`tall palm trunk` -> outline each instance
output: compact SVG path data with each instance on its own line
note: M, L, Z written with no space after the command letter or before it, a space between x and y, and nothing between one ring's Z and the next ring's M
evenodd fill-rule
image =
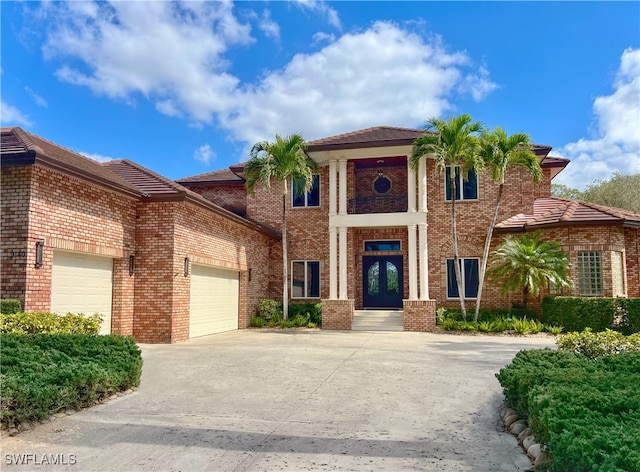
M288 266L287 247L286 214L286 205L287 189L286 178L283 182L282 209L282 241L283 263L283 318L286 322L288 318Z
M459 260L460 260L459 255L457 233L455 208L456 194L456 190L455 167L452 167L452 172L453 178L451 179L452 197L452 209L451 213L452 231L452 237L454 256L454 268L463 318L466 323L467 316L462 283L461 270Z
M500 183L497 197L491 222L487 232L484 248L479 277L479 283L474 317L474 321L478 321L485 275L489 254L493 231L496 223L503 192L504 184Z

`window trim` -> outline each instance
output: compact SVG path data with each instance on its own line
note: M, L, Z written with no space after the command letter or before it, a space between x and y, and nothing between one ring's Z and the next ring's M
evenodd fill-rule
M475 190L476 198L464 198L464 180L462 175L459 171L458 176L458 181L456 184L456 188L460 190L460 198L455 199L456 202L475 201L479 201L479 182L478 173L473 168L469 172L473 172L476 177L476 192ZM444 178L444 200L449 203L452 199L447 197L447 187L449 184L449 180L447 177L447 170L451 168L460 169L461 166L455 165L449 165L445 167ZM453 193L451 188L452 197L455 197ZM449 174L451 171L449 170Z
M313 260L292 260L290 264L290 297L297 300L304 299L321 299L321 264L320 260L311 259ZM304 285L303 290L304 296L300 297L298 296L294 296L294 274L293 267L295 263L304 263ZM306 296L309 292L309 281L307 280L308 268L309 263L318 263L318 296Z
M295 188L295 179L291 179L291 209L314 208L321 208L321 181L320 174L313 174L313 179L317 178L318 198L318 205L308 205L308 198L311 190L308 192L301 195L304 197L304 205L296 205L295 202L296 195Z
M461 296L455 297L449 296L449 265L448 261L455 263L455 258L446 258L445 263L445 280L446 300L459 300ZM463 281L463 290L466 294L467 290L465 276L464 265L464 261L469 260L476 260L478 269L478 276L479 278L480 264L480 257L460 257L459 261L461 265L461 274ZM464 300L477 300L477 295L474 297L464 297ZM454 276L455 278L455 271Z
M584 297L599 297L603 296L604 289L603 276L603 257L601 251L578 251L576 256L577 258L577 263L578 295ZM593 270L595 269L593 264L597 264L597 268L598 272L594 274ZM589 287L583 287L584 282L588 283ZM597 256L593 260L591 256ZM583 266L587 263L587 267Z

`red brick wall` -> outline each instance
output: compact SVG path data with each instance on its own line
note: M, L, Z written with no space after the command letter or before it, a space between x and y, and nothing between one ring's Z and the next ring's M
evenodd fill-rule
M29 201L32 167L22 166L18 167L2 168L0 191L0 203L2 223L2 230L0 239L1 259L0 289L2 298L10 298L20 300L24 308L25 301L27 264L33 266L35 259L35 240L29 240L28 235Z
M217 185L192 187L191 189L214 203L235 213L241 215L246 215L247 209L247 193L244 184L230 184L228 185Z
M2 189L3 193L3 255L6 251L5 244L26 247L26 258L13 259L14 263L5 266L3 256L3 298L10 293L23 301L23 308L28 311L49 310L51 299L51 273L54 249L62 249L114 258L114 278L118 289L114 288L112 308L112 329L123 334L131 334L131 292L133 284L128 275L128 263L123 262L134 249L135 204L133 199L41 167L34 166L3 169ZM45 241L43 267L35 269L35 243L38 239ZM12 238L5 241L4 235L7 230L14 231ZM5 215L5 206L11 208ZM28 205L28 221L25 210Z
M640 228L624 228L625 244L625 254L627 274L627 296L636 298L640 297Z

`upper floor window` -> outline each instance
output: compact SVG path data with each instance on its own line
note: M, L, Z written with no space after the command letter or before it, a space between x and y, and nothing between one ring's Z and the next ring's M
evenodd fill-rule
M320 207L320 182L319 175L313 175L313 182L311 188L308 193L304 193L303 189L304 187L304 182L294 179L292 185L292 203L293 207Z
M318 298L320 295L320 261L293 261L291 275L291 298Z
M578 264L577 268L578 272L578 283L579 295L584 296L598 296L602 295L602 277L601 252L593 252L581 251L577 253L578 260Z
M468 179L465 181L461 175L459 166L453 166L455 169L455 179L456 183L455 196L456 200L478 200L478 181L476 173L474 169L471 169L468 174ZM447 166L445 174L445 188L446 200L450 201L452 193L451 182L451 176L452 166Z
M462 285L464 293L464 298L477 298L479 282L479 258L460 258L459 261L461 271ZM459 298L459 294L455 270L454 259L447 259L446 273L447 281L447 298Z

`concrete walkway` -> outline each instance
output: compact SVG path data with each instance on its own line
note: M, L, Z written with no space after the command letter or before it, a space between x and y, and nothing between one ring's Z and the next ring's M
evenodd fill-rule
M39 426L35 430L2 439L2 470L147 471L224 471L303 470L378 471L382 470L465 471L524 471L531 466L513 437L503 432L497 416L502 402L501 388L493 375L521 349L553 347L553 339L397 333L244 330L201 338L179 345L143 345L144 368L140 390L110 402ZM13 466L16 460L25 458L31 453L30 465ZM42 464L57 459L58 465Z

